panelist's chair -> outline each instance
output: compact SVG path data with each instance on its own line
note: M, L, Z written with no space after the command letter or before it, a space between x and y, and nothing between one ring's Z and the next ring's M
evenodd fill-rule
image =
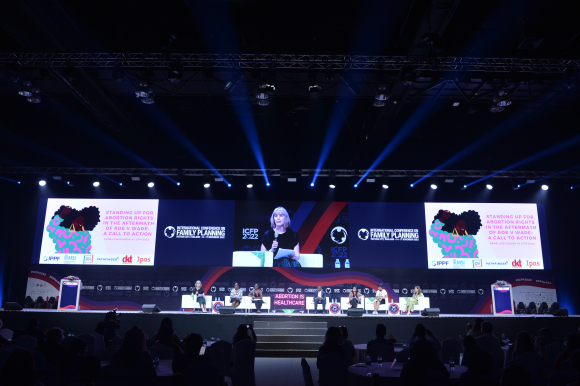
M238 310L242 310L247 311L248 307L247 301L247 297L245 296L243 296L241 300L240 305L235 309ZM230 300L232 298L229 296L225 296L225 300L224 305L227 306L232 306L232 304Z
M306 297L306 307L307 313L310 313L310 311L315 311L314 297L310 297ZM327 296L326 301L323 305L324 306L322 308L320 304L318 307L318 310L322 310L324 307L324 311L329 311L330 307L330 302L328 297Z
M249 296L243 298L243 301L239 308L242 307L242 303L244 305L246 310L250 311L252 310L256 310L256 306L255 304ZM263 296L262 301L263 299L261 311L262 310L267 310L267 312L269 312L271 308L271 298L269 297Z
M349 297L340 297L341 311L346 314L347 310L351 308L351 305L349 301ZM365 300L364 296L361 297L361 301L357 306L357 308L365 310Z
M375 311L374 310L374 301L370 299L365 297L364 299L365 309L368 312L366 313ZM385 304L380 304L378 310L388 312L388 302L386 298L385 300Z

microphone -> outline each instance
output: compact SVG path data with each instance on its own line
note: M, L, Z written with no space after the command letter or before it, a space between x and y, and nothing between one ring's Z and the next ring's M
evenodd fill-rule
M277 242L278 240L279 233L276 231L275 232L275 240L273 240ZM277 248L273 251L276 252L277 252L278 248Z

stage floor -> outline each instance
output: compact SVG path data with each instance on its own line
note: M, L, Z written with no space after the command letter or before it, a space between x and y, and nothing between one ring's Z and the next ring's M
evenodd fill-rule
M505 334L514 342L518 332L525 331L535 336L542 327L550 328L558 339L563 340L568 332L577 332L580 324L579 314L568 317L554 317L550 315L517 315L511 316L442 314L438 317L424 317L417 315L398 315L400 316L366 314L362 317L350 317L345 314L338 315L297 313L287 314L281 312L269 313L248 313L240 312L233 315L225 315L186 311L165 311L153 314L136 311L119 311L121 320L121 328L117 333L122 336L130 328L135 325L141 326L150 337L158 330L162 318L172 318L176 334L182 338L189 333L196 332L207 338L215 337L230 340L240 324L253 324L257 321L279 322L324 322L327 326L347 326L349 333L349 340L359 343L372 340L377 323L383 323L387 328L387 333L392 335L399 342L407 341L413 333L415 326L420 323L442 339L451 338L459 339L461 335L465 336L467 323L474 324L474 319L479 317L492 322L496 336ZM41 329L45 330L52 327L61 327L67 335L70 331L76 335L93 331L106 312L101 310L65 311L34 309L27 309L22 311L0 311L0 317L5 327L13 330L25 328L30 318L35 317L39 319Z

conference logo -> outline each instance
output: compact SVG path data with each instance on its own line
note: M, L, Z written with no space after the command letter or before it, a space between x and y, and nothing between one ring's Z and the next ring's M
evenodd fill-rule
M44 256L43 261L55 261L55 262L60 260L60 256Z
M444 294L445 296L446 290L442 288L441 290L440 288L440 292L443 296Z
M213 312L215 313L219 313L219 309L224 305L221 301L214 301L212 307Z
M340 305L337 303L334 303L330 304L329 310L331 314L335 315L340 313Z
M398 304L394 303L389 305L388 310L390 314L395 315L399 314L400 309L399 308Z
M103 290L103 286L101 285L99 285L98 284L97 289L99 292Z
M85 255L84 258L84 264L89 264L93 263L94 260L93 255Z
M242 232L243 234L243 239L248 239L257 240L258 238L258 234L259 230L256 228L243 228Z
M288 287L287 292L289 293L293 293L293 288L292 287Z
M407 288L403 288L402 291L403 294L407 294L408 293L408 289Z
M522 268L522 263L521 259L515 259L512 263L512 267L517 268Z
M138 285L137 284L134 288L135 291L140 291L141 287Z
M168 238L172 238L175 236L176 232L175 228L172 226L167 226L164 230L164 235Z
M326 288L325 292L328 294L331 294L332 291L331 288Z
M358 235L359 239L363 240L364 241L368 240L369 236L369 231L366 229L363 228L358 231Z
M330 234L332 241L333 241L338 244L342 244L346 241L348 234L345 228L344 228L340 226L336 226L338 227L334 227L331 231Z
M460 260L454 259L453 262L453 268L466 268L466 261L464 260Z
M479 295L483 295L484 291L483 289L478 289L478 293Z
M216 287L215 286L211 286L210 291L212 292L216 292Z

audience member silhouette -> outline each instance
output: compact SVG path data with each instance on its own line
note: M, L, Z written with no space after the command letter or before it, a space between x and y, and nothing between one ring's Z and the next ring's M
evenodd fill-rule
M557 357L554 364L553 370L560 370L562 362L567 360L571 358L572 353L580 348L580 333L569 333L566 337L565 346L566 344L566 349L561 353Z
M39 325L39 318L31 318L28 323L27 329L21 330L15 330L12 338L13 340L19 337L24 335L28 335L36 339L37 339L37 345L41 343L44 339L44 333L40 330Z
M532 378L529 372L524 368L520 366L516 365L512 365L505 369L501 377L500 386L528 386L532 385Z
M154 335L157 337L157 344L163 344L168 346L172 348L175 353L181 353L183 352L182 348L181 343L175 343L174 338L175 336L173 328L167 325L161 325L158 332Z
M171 318L166 317L162 320L158 331L153 335L152 339L157 341L161 340L165 341L162 343L169 345L168 340L182 348L181 342L178 336L174 333L173 322ZM168 339L168 328L172 329L172 335L171 339ZM158 342L161 343L163 342Z
M353 357L355 356L355 351L354 344L349 340L348 339L348 330L346 326L342 326L338 327L340 328L342 336L342 344L345 349L347 356L350 352L350 358L347 358L347 363L352 364Z
M62 340L63 336L63 330L59 328L55 327L48 330L46 334L46 339L42 344L38 346L38 350L46 357L46 361L55 367L59 367L62 359L65 353L64 347L60 344Z
M388 346L394 346L394 344L385 338L387 331L386 326L383 324L377 324L375 332L376 336L375 339L372 340L367 343L367 350L369 350L371 346L375 344L380 343L384 344Z
M558 341L553 335L552 330L547 328L541 328L535 341L534 346L538 354L545 358L545 347L550 344Z
M514 348L512 355L512 359L516 359L520 354L527 353L535 353L536 351L534 347L534 342L528 332L523 331L518 333L515 343Z
M103 322L99 322L95 328L94 333L96 333L104 336L107 325L107 323Z
M4 347L5 346L10 344L10 341L5 338L2 336L0 336L0 348ZM1 319L0 322L0 331L3 327L3 323Z
M476 342L479 347L484 351L491 355L494 359L494 363L501 364L504 362L504 355L499 341L496 336L493 335L493 327L492 323L486 321L481 323L481 329L482 335L476 338Z
M17 349L8 356L0 373L0 384L7 386L11 386L15 385L22 386L35 386L37 385L42 386L38 383L38 379L35 367L33 352L25 349Z
M427 330L422 324L417 324L414 332L411 338L408 342L408 346L412 348L417 341L421 339L427 340L433 347L437 351L441 349L440 343L438 341L431 331Z
M101 361L99 357L95 356L84 356L79 359L78 368L78 375L79 373L78 382L74 385L85 386L94 386L98 376L101 365Z
M404 364L401 374L402 385L419 385L426 384L435 378L449 378L450 376L444 364L438 359L436 350L431 343L425 337L423 333L419 330L419 335L413 345L410 357L408 362Z
M251 324L248 325L244 324L240 324L235 334L232 339L232 348L234 348L237 343L242 340L252 340L253 342L257 342L257 338L255 333L253 329L253 325Z
M464 353L461 365L468 367L468 371L474 375L488 375L492 373L494 365L493 359L490 354L489 354L477 346L476 339L472 336L466 336L463 341Z
M187 367L192 364L199 361L204 361L211 362L211 360L208 356L200 355L200 351L203 344L203 338L200 334L192 333L184 340L184 345L185 353L180 352L175 354L172 364L172 368L174 373L184 373Z
M482 335L481 329L481 325L484 319L480 318L476 318L473 327L472 327L470 323L466 326L467 333L466 334L467 336L471 336L475 338L476 338Z
M147 384L155 384L157 375L153 363L153 359L146 348L145 339L145 335L142 329L137 326L132 326L126 333L121 345L111 359L111 364L115 364L122 368L130 374L132 383L136 385Z
M323 356L330 353L336 353L346 357L346 352L343 346L339 343L342 336L341 330L337 327L328 327L325 337L324 343L320 347L318 351L317 358L317 367L319 367L318 359Z
M86 343L82 339L74 338L71 342L68 351L64 353L63 357L61 358L60 367L62 369L69 372L75 370L78 366L81 357L85 356L87 352L87 347Z
M111 342L116 336L116 330L120 328L120 323L119 316L115 311L110 311L105 315L104 322L106 325L105 329L104 334L105 347L109 347Z

